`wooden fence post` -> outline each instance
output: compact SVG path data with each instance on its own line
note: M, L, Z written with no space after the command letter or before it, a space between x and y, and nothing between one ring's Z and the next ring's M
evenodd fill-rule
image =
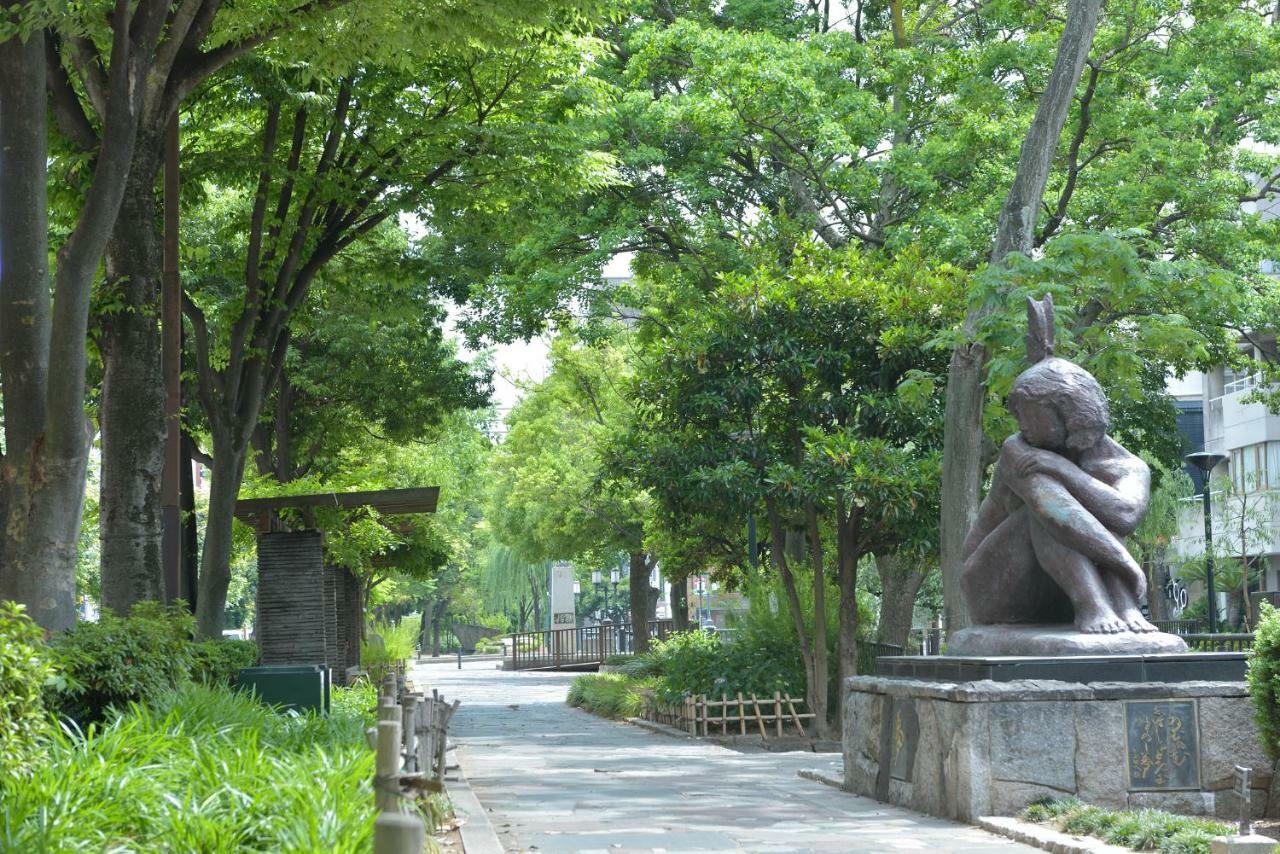
M373 854L419 854L424 851L426 839L426 831L424 823L421 818L415 815L395 813L383 813L375 819Z
M782 738L783 728L780 692L775 690L774 695L774 713L776 725L776 737Z
M416 721L417 697L413 694L406 694L403 698L402 725L403 751L406 769L411 772L418 771L416 749Z
M401 767L400 754L400 720L382 720L377 724L378 734L375 773L375 803L380 812L399 812L398 779Z

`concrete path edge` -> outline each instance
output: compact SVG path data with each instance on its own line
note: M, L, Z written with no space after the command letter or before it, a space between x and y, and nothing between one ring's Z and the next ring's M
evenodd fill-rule
M1133 854L1131 849L1114 846L1093 838L1068 835L1054 828L1023 821L1012 817L993 817L979 817L977 825L986 830L1021 843L1059 854Z
M452 776L445 779L445 790L460 824L459 829L465 854L503 854L504 848L483 806L469 785L459 760Z

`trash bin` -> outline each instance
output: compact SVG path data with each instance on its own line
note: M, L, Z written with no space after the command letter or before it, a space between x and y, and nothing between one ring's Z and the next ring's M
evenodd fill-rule
M310 665L266 665L242 669L237 673L236 688L254 693L262 702L285 710L312 711L328 713L330 709L330 697L331 677L328 664Z

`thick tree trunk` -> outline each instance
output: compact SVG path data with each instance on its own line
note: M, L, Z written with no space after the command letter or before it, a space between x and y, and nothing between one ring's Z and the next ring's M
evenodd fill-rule
M947 631L956 631L970 622L959 590L963 542L976 517L982 478L982 414L985 397L984 382L988 351L975 339L979 322L992 311L992 306L983 305L969 311L963 326L964 342L953 352L948 375L944 421L944 458L942 475L941 552ZM1029 252L1033 247L1036 222L1056 148L1096 30L1102 0L1071 0L1055 63L1023 143L1015 177L1000 214L990 262L999 265L1010 252Z
M248 444L238 444L215 428L213 456L207 517L198 588L196 614L199 637L210 640L220 637L223 629L226 598L230 577L234 508L242 481Z
M162 256L155 187L161 138L149 130L140 135L122 205L106 253L106 287L121 306L100 316L104 371L100 417L102 435L101 524L101 565L103 605L125 615L138 601L163 599L161 484L165 435L163 378L161 372L161 341L157 322Z
M0 599L25 604L31 617L48 631L61 631L74 626L76 549L82 511L90 432L84 413L85 340L89 289L110 218L114 216L123 174L111 172L125 164L102 162L74 233L58 254L57 305L50 298L46 181L47 135L45 41L39 31L22 43L16 36L0 41L0 256L0 377L2 381L4 454L0 471ZM13 3L4 2L4 14L11 14Z
M879 642L905 647L911 628L917 594L928 573L928 569L920 569L918 561L903 558L898 554L875 555L876 566L881 585L881 604L876 638Z
M688 592L688 579L676 580L672 579L670 583L670 597L674 632L681 632L688 631L690 627Z
M650 573L646 554L641 551L629 554L629 597L632 622L633 650L637 654L647 652L649 647L648 621L650 590L649 577Z
M857 602L857 566L859 557L854 540L854 519L846 519L842 500L837 506L837 570L840 605L838 614L837 667L839 686L843 686L846 679L857 674L858 611Z

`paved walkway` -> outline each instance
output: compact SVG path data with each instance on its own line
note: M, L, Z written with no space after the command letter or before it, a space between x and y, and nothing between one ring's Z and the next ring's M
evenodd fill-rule
M698 741L672 738L631 725L604 720L563 704L572 674L513 673L495 670L493 662L468 662L462 671L441 662L417 666L413 681L463 702L451 728L464 772L508 851L568 852L750 851L939 852L1001 852L1007 854L1036 851L976 829L892 807L796 777L798 769L815 768L839 772L839 755L804 753L743 753Z

